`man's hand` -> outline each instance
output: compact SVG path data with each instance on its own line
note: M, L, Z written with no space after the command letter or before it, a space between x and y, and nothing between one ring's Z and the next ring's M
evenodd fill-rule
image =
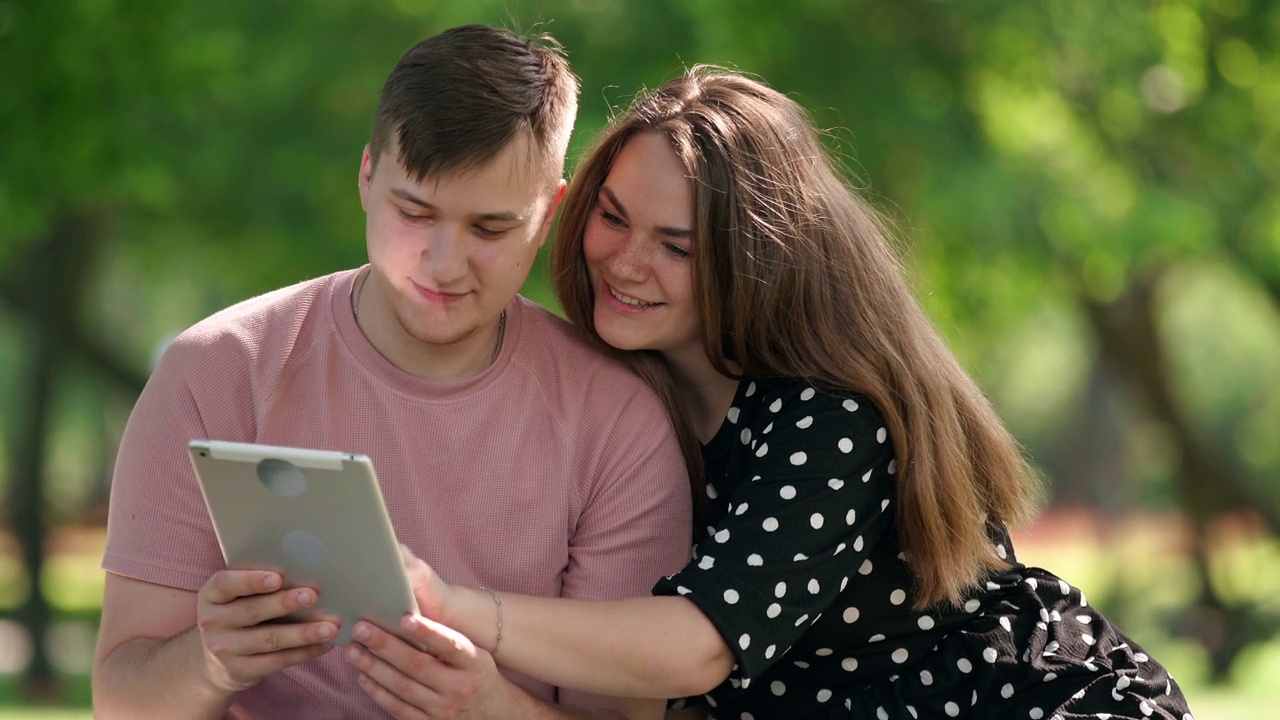
M337 621L328 618L312 622L294 623L271 623L285 615L314 606L317 599L316 590L308 588L281 589L282 578L278 573L262 571L224 570L213 575L200 590L197 597L197 629L200 635L205 662L205 674L216 687L234 692L252 687L267 675L322 655L332 647L325 644L337 635Z
M499 673L491 656L460 633L420 615L406 617L401 625L403 633L416 642L421 650L366 622L358 622L354 629L355 641L347 648L346 657L360 671L359 682L366 693L381 707L398 720L414 720L456 718L489 718L510 717L512 698L509 685Z

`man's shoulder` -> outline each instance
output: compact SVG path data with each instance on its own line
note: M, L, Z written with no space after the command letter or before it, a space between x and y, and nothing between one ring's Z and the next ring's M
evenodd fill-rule
M524 339L531 351L529 359L545 372L579 382L597 378L620 384L620 389L631 392L648 387L643 380L622 362L593 345L566 320L526 298L520 296Z
M278 365L272 358L283 359L295 353L316 324L315 317L326 311L334 288L349 270L295 283L242 301L214 313L192 325L173 339L164 353L166 361L199 365L219 374L231 368L227 364Z

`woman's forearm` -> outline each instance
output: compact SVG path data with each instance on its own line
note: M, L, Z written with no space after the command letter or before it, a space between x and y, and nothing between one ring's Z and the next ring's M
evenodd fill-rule
M735 659L712 623L692 602L680 597L648 597L611 601L593 601L501 594L503 630L495 656L498 663L531 677L559 686L612 696L672 698L703 694L722 682L728 675ZM455 588L453 606L441 620L466 634L481 647L492 649L497 639L498 608L488 591Z

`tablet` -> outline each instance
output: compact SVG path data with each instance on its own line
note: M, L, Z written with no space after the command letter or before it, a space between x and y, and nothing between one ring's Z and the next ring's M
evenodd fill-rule
M418 611L371 461L367 456L340 452L194 439L189 444L189 453L228 568L276 570L282 574L285 587L308 586L317 589L318 603L306 614L329 613L342 618L335 644L349 643L355 621L362 618L403 637L399 624L404 615Z

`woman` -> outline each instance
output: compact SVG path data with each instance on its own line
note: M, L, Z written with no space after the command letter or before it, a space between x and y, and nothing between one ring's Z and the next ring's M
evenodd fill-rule
M704 694L713 716L737 718L835 717L1190 718L1184 697L1163 668L1087 604L1081 592L1044 570L1017 565L1005 526L1025 516L1034 497L1034 476L984 396L955 360L914 300L876 214L840 177L801 107L763 84L723 70L698 67L641 98L614 122L579 169L564 205L553 260L558 295L571 320L598 344L620 350L666 396L705 480L703 517L689 566L657 584L654 597L599 603L522 597L434 584L423 611L493 650L498 663L549 682L614 695L673 697Z

